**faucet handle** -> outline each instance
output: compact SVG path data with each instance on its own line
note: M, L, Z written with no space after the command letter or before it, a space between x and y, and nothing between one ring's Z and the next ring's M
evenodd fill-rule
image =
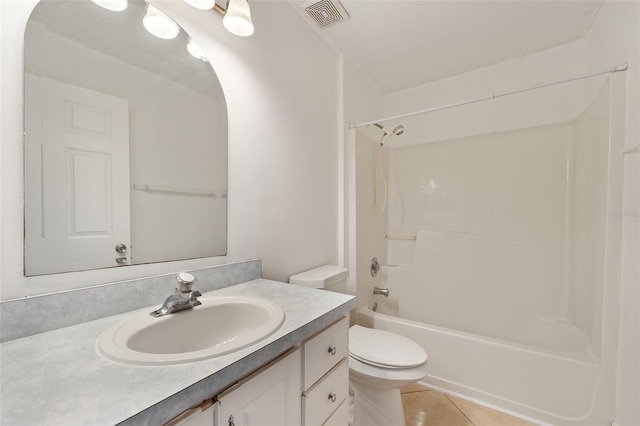
M180 272L176 277L176 281L178 282L180 291L183 292L190 292L193 285L196 280L195 276L189 273L185 272Z

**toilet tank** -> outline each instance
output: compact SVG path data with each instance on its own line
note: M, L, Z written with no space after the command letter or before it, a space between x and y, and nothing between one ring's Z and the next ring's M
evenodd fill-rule
M334 265L325 265L320 267L299 273L291 276L289 280L290 283L314 288L318 288L341 293L346 293L346 284L348 276L348 269Z

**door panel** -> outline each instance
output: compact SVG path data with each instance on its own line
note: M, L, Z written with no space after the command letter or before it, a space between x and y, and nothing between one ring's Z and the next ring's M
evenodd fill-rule
M111 212L112 208L111 197L111 156L100 153L82 151L70 149L67 153L67 164L68 168L67 181L69 186L67 190L70 195L68 209L70 222L69 227L69 237L88 236L104 236L112 234L112 227Z
M25 196L25 215L30 224L27 229L36 229L26 234L26 272L30 275L91 268L99 268L130 264L129 176L129 139L128 102L123 99L53 80L28 74L25 86L28 97L40 97L42 106L38 120L32 119L25 125L31 144L25 150L25 161L37 164L26 168L35 172L26 176L26 187L39 187L39 196ZM114 251L117 244L125 244L128 249L122 254ZM39 137L40 144L32 144L33 136Z

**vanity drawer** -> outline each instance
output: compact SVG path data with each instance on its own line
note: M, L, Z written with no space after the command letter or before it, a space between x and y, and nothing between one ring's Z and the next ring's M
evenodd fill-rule
M320 333L303 343L304 371L304 389L308 389L312 385L331 369L331 368L348 355L348 318L346 316Z
M334 413L347 398L349 386L348 381L348 363L347 359L343 359L340 363L333 368L329 373L307 391L303 393L303 424L306 426L320 426Z
M347 397L341 404L325 422L322 426L345 426L349 424L349 400Z

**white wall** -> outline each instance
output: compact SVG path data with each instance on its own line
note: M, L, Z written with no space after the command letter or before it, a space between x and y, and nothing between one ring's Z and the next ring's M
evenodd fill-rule
M382 93L379 87L365 76L350 60L344 57L343 66L344 140L344 210L345 214L344 239L344 258L345 266L351 271L348 283L350 293L356 294L359 307L368 303L371 299L371 289L373 281L368 271L368 263L373 255L384 256L384 249L374 248L370 251L362 252L357 248L361 244L357 234L372 224L362 217L363 209L360 190L360 185L368 185L372 188L373 181L361 181L364 177L362 171L356 169L356 156L361 155L360 144L369 144L369 150L373 147L374 142L354 130L349 130L348 126L382 114ZM377 228L373 232L380 237L384 237L384 222ZM370 203L365 208L370 209Z
M264 277L286 281L289 275L317 265L337 262L337 193L338 125L336 110L338 103L339 57L300 17L288 3L275 1L254 2L251 9L257 32L250 38L235 37L224 30L219 14L196 10L182 2L165 2L161 7L184 27L207 53L225 91L229 117L229 190L228 257L223 257L77 273L25 278L22 272L23 223L22 200L22 53L24 29L28 16L36 2L26 0L0 2L2 46L2 124L0 144L1 178L1 276L0 288L2 300L131 278L181 270L242 259L262 257Z
M405 134L389 141L389 145L394 147L505 131L565 122L576 118L583 109L584 101L583 81L513 95L413 117L396 120L384 125L390 128L401 123L405 126ZM384 116L393 116L468 100L574 75L584 71L585 42L581 40L541 52L387 95L384 99Z
M616 396L616 419L619 425L640 425L640 343L640 264L640 184L640 154L624 155L624 190L622 211L606 219L610 221L622 221L622 259L619 298L620 309L617 364L618 368ZM625 134L626 146L630 147L640 143L640 62L640 2L605 1L587 37L586 64L589 69L627 62L630 66L624 77L626 84L626 125ZM593 88L587 94L593 97L596 93ZM617 300L607 302L618 304Z

